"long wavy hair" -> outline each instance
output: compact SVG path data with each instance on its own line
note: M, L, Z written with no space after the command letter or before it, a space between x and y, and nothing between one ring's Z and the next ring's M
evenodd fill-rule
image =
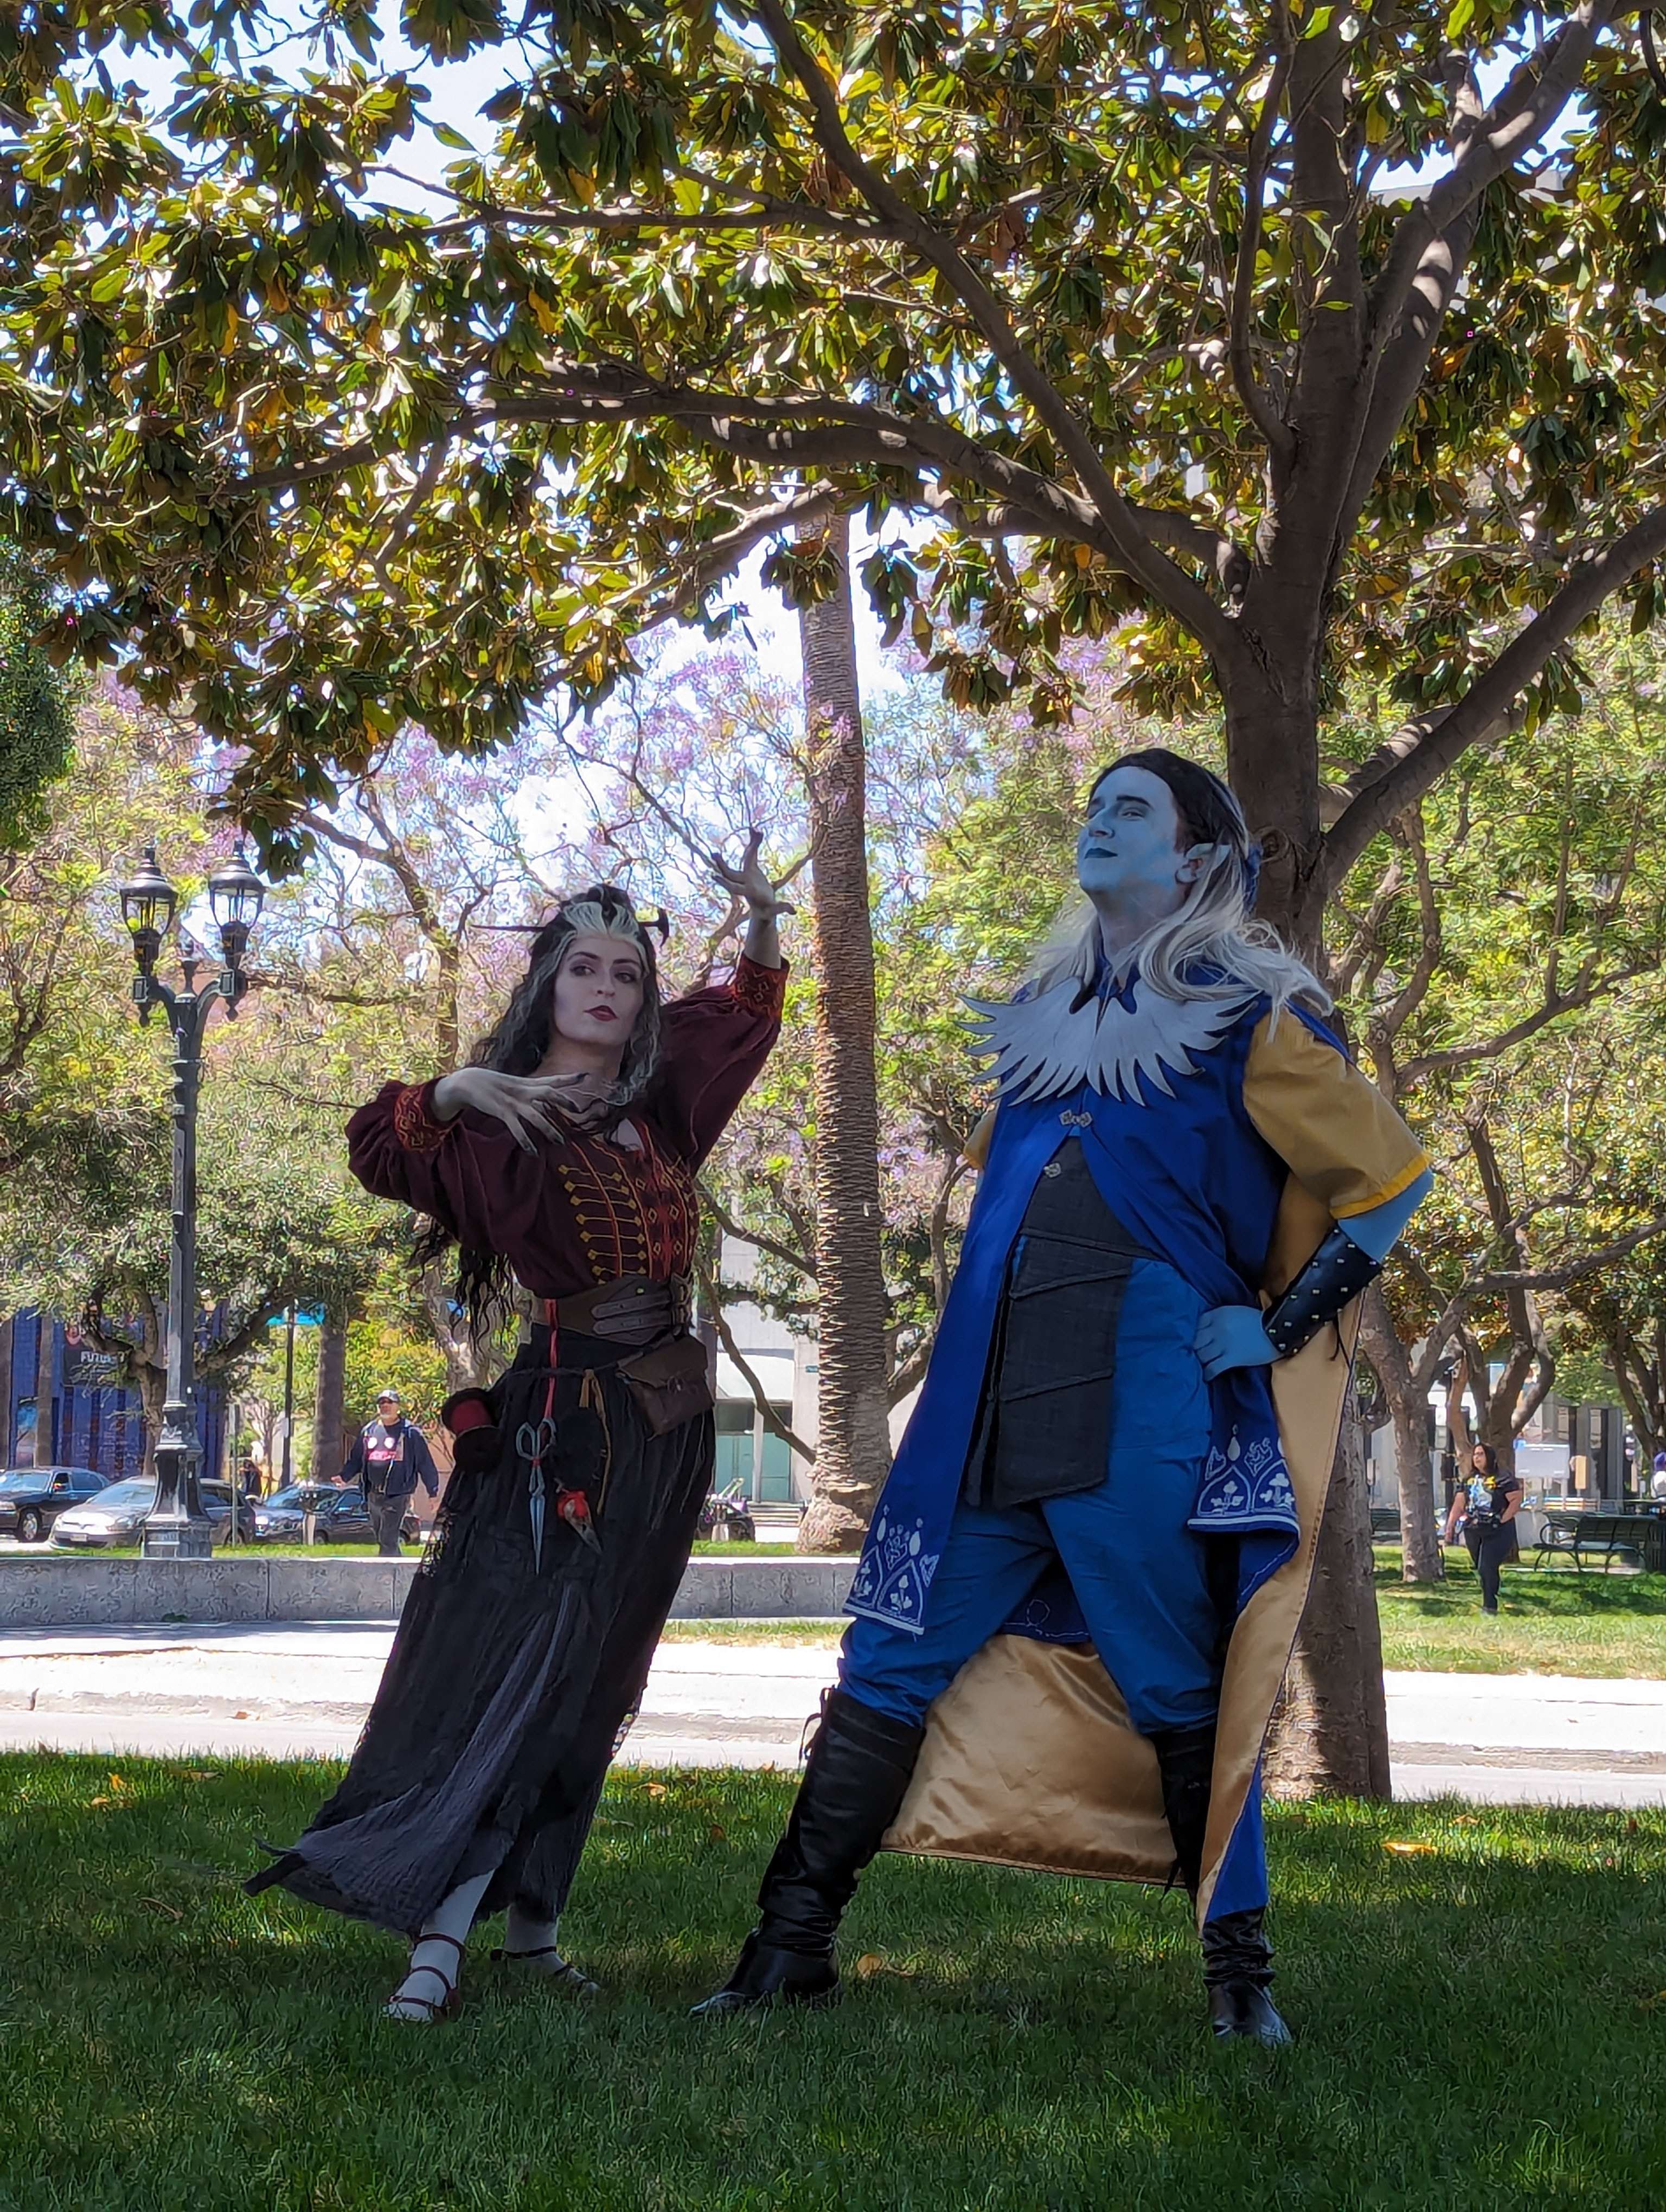
M554 985L574 943L581 937L604 936L630 945L644 963L642 1006L623 1051L617 1083L601 1115L585 1126L589 1132L610 1135L649 1087L659 1064L661 1028L661 1004L654 935L668 933L663 913L652 926L639 921L630 897L617 886L597 884L565 901L533 935L527 969L496 1024L472 1047L467 1064L520 1077L535 1073L548 1052L555 1033ZM508 1262L502 1255L464 1243L452 1227L436 1218L420 1233L413 1255L420 1267L433 1264L455 1243L459 1248L453 1297L467 1316L470 1334L478 1342L507 1319L513 1303L514 1282Z
M1142 982L1167 999L1231 998L1247 987L1269 999L1274 1022L1288 1001L1298 998L1322 1014L1334 1004L1323 984L1286 946L1274 927L1252 917L1262 857L1236 796L1220 777L1166 748L1151 747L1124 754L1101 771L1090 790L1089 801L1108 775L1122 768L1137 767L1160 778L1173 795L1180 826L1179 850L1201 845L1212 848L1183 904L1140 938L1118 961L1123 969L1136 962ZM1069 899L1024 979L1031 988L1043 991L1073 975L1086 995L1096 988L1104 956L1096 910L1085 894Z

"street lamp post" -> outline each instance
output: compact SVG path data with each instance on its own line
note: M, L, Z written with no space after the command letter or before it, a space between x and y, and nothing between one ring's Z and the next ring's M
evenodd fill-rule
M198 1480L201 1451L192 1401L196 1323L196 1143L202 1040L211 1004L220 997L230 1018L248 987L242 966L264 890L240 851L210 876L207 890L225 964L199 990L195 981L202 960L200 947L181 941L182 990L160 981L154 970L178 905L177 893L160 869L153 846L132 878L119 887L122 915L132 938L137 969L131 993L142 1023L160 1006L173 1039L172 1118L172 1216L167 1326L167 1390L156 1450L157 1492L143 1529L143 1553L146 1558L207 1559L210 1554L211 1526L202 1507Z

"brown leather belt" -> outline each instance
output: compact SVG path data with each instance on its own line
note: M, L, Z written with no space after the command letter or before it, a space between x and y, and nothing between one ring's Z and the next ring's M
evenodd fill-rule
M679 1276L657 1282L642 1276L629 1276L553 1302L557 1328L635 1346L647 1345L666 1336L685 1332L691 1324L693 1308L692 1285L689 1278Z

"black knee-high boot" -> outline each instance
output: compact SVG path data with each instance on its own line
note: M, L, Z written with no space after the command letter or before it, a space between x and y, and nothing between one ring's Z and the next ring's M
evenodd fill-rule
M758 1895L760 1917L727 1985L693 2009L696 2017L719 2016L777 2001L822 2004L833 2001L839 1983L833 1944L842 1913L902 1804L923 1738L924 1728L896 1721L836 1689L829 1692L788 1825L764 1875Z
M1211 2023L1216 2038L1246 2036L1274 2047L1293 2040L1268 1993L1273 1977L1271 1949L1264 1931L1262 1910L1256 1908L1212 1918L1204 1924L1201 1938ZM1179 1873L1194 1902L1200 1887L1212 1781L1216 1726L1211 1722L1193 1729L1161 1731L1152 1739L1158 1759L1164 1809L1174 1842Z

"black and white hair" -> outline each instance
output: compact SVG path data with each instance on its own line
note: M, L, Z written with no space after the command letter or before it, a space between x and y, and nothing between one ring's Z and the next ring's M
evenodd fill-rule
M496 1024L475 1044L469 1063L517 1076L534 1073L547 1053L554 1034L554 986L576 939L587 936L613 938L630 945L643 960L645 986L641 1007L623 1053L616 1096L603 1127L614 1123L646 1090L657 1067L661 1035L657 960L649 927L638 919L630 898L615 885L593 885L565 901L534 935L527 969Z
M1150 747L1124 754L1098 773L1088 796L1115 770L1133 766L1159 777L1173 795L1180 827L1179 850L1208 848L1201 870L1181 906L1146 933L1118 961L1123 970L1137 962L1140 980L1157 994L1174 1000L1237 997L1245 987L1268 998L1274 1021L1286 1003L1298 998L1320 1013L1329 1012L1334 1001L1317 977L1290 951L1272 926L1252 918L1261 857L1236 796L1220 777L1166 748ZM1086 996L1096 989L1104 957L1097 911L1084 894L1069 900L1024 979L1033 991L1043 991L1074 976Z
M544 1060L555 1033L555 983L576 940L598 936L617 939L635 950L643 963L643 1001L623 1052L617 1083L603 1113L585 1127L596 1133L611 1133L651 1085L660 1058L662 1010L654 933L669 933L663 914L652 926L640 921L629 896L617 886L597 884L565 901L534 933L527 968L496 1024L477 1041L470 1054L469 1064L516 1076L533 1074ZM419 1267L433 1263L455 1242L459 1245L454 1295L478 1341L508 1316L514 1289L510 1267L503 1255L463 1244L447 1224L435 1219L420 1234L414 1255Z

